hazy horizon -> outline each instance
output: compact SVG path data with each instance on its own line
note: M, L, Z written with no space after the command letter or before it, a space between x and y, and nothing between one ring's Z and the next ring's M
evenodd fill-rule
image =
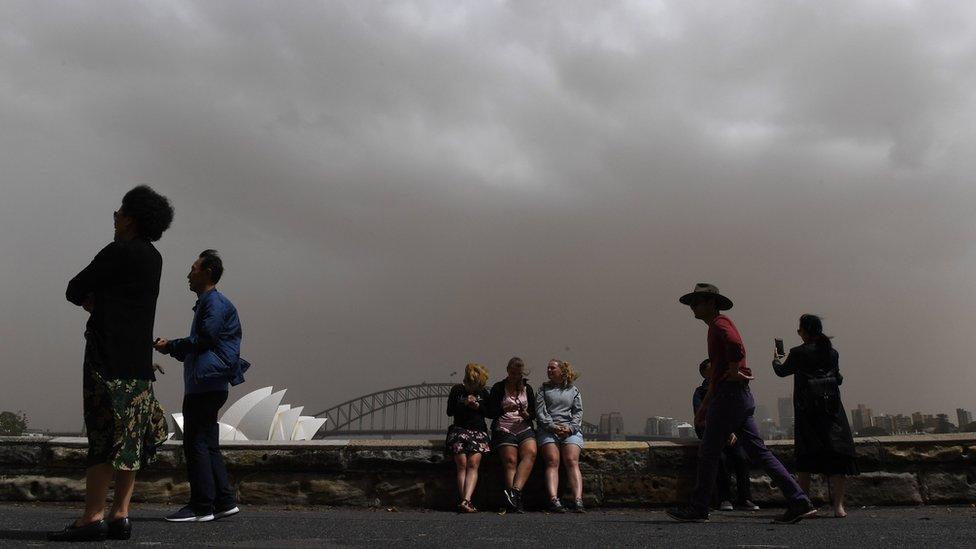
M126 190L144 182L170 198L176 210L174 224L157 245L165 261L155 331L167 339L188 334L194 300L184 281L189 264L206 247L221 251L227 270L219 288L238 306L244 329L243 354L254 366L230 399L265 385L289 389L285 401L317 411L357 395L424 381L447 381L468 362L484 363L499 380L510 356L525 358L537 385L551 356L569 360L579 369L586 420L619 410L629 431L640 431L648 415L688 419L707 329L676 301L697 282L712 282L737 303L730 313L744 336L758 399L775 415L776 399L792 392L792 380L776 378L769 364L774 336L796 346L796 322L801 313L821 314L840 354L845 409L864 403L878 413L945 412L976 408L968 348L974 294L976 186L971 183L976 142L976 5L947 2L837 1L811 3L547 2L337 2L321 3L199 2L2 3L0 9L1 220L0 331L5 341L0 409L27 411L33 427L75 431L80 425L84 312L64 301L65 285L112 238L112 213ZM176 361L156 355L167 370L156 389L167 412L179 410L183 382Z

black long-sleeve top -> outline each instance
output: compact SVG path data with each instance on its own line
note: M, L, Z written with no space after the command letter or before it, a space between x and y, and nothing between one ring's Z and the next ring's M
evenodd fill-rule
M491 430L494 431L497 425L497 421L504 413L502 406L506 390L506 380L502 380L494 384L490 391L485 416L492 419ZM525 387L528 404L528 408L527 412L529 416L526 421L530 425L534 427L534 421L536 414L536 400L534 391L528 383L525 383Z
M817 345L811 343L792 348L784 361L774 360L773 364L774 372L780 377L794 376L794 403L800 402L804 399L811 383L825 382L839 387L843 382L843 377L839 370L839 353L834 349L824 350Z
M812 343L792 348L784 361L773 360L773 369L779 377L794 376L794 410L795 450L798 456L819 454L829 452L850 456L855 456L853 439L846 413L840 395L840 385L844 382L839 370L839 354L834 348L826 349Z
M447 400L447 415L453 417L452 425L470 430L487 432L485 417L486 406L489 396L488 390L482 389L471 393L463 384L457 384L452 389ZM473 409L466 404L469 395L474 395L478 400L478 407Z
M94 296L94 307L86 326L86 359L102 375L108 379L155 379L152 366L152 350L154 321L161 274L162 258L154 246L145 239L111 242L97 254L89 265L69 282L66 292L67 300L76 305L82 305L90 294Z

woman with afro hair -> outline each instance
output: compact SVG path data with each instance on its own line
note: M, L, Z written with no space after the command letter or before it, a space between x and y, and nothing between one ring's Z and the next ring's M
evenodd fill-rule
M85 427L88 439L85 512L62 531L49 533L51 541L92 541L104 539L128 539L132 533L128 514L137 470L154 461L156 449L167 437L165 418L153 391L154 372L152 361L153 327L163 259L153 244L172 223L173 209L167 199L147 186L138 186L126 193L118 210L114 212L114 239L95 256L91 263L68 283L66 299L89 313L85 334L86 343L83 367L83 399ZM115 485L111 508L106 515L104 509L109 487L113 480Z

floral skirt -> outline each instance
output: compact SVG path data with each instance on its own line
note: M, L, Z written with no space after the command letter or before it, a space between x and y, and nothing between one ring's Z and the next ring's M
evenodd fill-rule
M106 379L87 363L84 369L83 392L84 418L89 444L87 466L108 463L116 470L137 470L153 462L158 448L168 437L167 426L163 409L154 395L152 381L137 379Z
M449 428L445 443L445 453L451 455L477 453L488 453L490 450L489 437L487 432L476 430L471 430L453 425Z

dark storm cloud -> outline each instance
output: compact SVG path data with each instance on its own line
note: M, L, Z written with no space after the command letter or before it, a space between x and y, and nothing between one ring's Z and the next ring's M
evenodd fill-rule
M618 408L635 431L653 413L688 417L688 398L704 348L704 330L675 300L697 281L712 281L730 293L767 402L790 391L764 367L771 337L789 335L800 312L822 312L842 354L848 407L860 400L892 413L967 407L975 377L966 363L968 313L976 300L968 280L975 263L973 167L974 9L955 3L823 2L817 3L312 3L22 3L0 6L0 160L3 166L3 332L8 342L1 408L25 408L43 426L78 427L79 393L82 314L62 302L64 284L110 237L110 215L126 188L147 182L174 200L177 220L159 244L166 263L156 331L167 338L186 332L192 301L182 277L201 248L217 247L229 266L222 286L242 310L246 355L255 363L251 383L289 387L289 400L317 409L355 395L419 381L439 381L469 361L485 362L497 377L512 354L525 356L541 382L544 361L554 355L575 361L582 372L589 419ZM170 409L178 402L179 382L168 375L158 387ZM66 403L55 411L39 403L48 397Z

